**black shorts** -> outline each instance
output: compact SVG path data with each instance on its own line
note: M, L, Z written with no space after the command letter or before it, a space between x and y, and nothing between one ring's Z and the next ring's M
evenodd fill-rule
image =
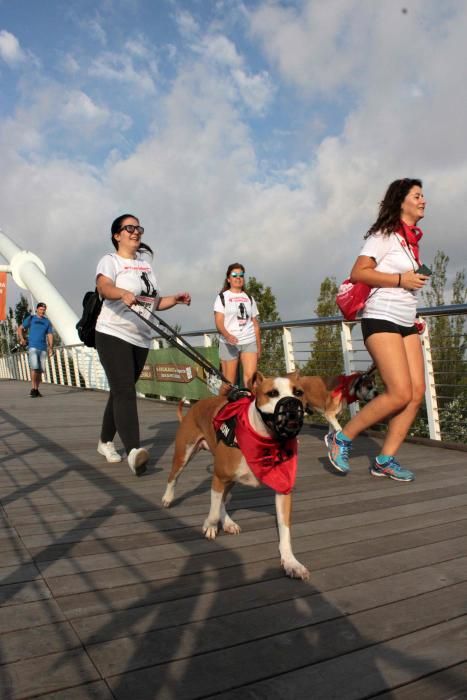
M395 333L401 335L403 338L413 334L418 334L418 330L415 325L407 327L383 319L369 318L363 318L361 321L361 325L363 340L366 341L369 336L375 333Z

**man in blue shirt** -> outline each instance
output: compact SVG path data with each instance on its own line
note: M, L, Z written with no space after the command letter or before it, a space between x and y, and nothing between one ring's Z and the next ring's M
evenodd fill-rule
M45 317L46 307L45 303L39 302L36 307L36 314L32 315L26 317L18 328L18 334L21 345L26 345L26 341L23 334L23 330L28 330L29 359L29 363L31 371L32 387L30 394L31 397L41 397L42 395L39 391L39 385L41 381L47 357L47 348L50 356L52 354L53 346L53 329L49 320Z

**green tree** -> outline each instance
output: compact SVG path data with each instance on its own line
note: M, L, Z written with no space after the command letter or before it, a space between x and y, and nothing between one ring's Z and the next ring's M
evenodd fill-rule
M282 337L282 332L279 328L278 330L271 330L261 331L262 351L258 365L258 369L266 375L283 375L285 372L285 364ZM269 286L266 287L254 277L251 277L245 287L245 291L253 297L257 303L260 322L272 322L281 320L276 305L276 299Z
M14 314L17 325L20 325L25 318L31 313L28 302L27 298L21 293L19 302L15 305Z
M18 340L16 332L16 325L14 317L13 309L9 307L6 320L1 323L0 350L2 355L8 355L11 351L11 350L17 346Z
M461 394L465 395L467 363L465 357L466 347L465 320L463 315L457 316L435 316L428 319L433 364L439 404L442 407ZM447 267L449 262L449 257L442 251L438 249L431 267L432 273L427 289L422 291L422 298L425 305L430 306L442 306L447 303L460 304L465 304L467 300L467 292L465 280L465 270L457 271L452 288L451 300L446 302Z
M317 326L311 344L311 351L310 358L301 369L303 375L337 375L343 373L343 360L339 325ZM314 310L317 317L322 318L338 315L338 308L335 299L338 289L335 277L326 277L321 284L317 304Z

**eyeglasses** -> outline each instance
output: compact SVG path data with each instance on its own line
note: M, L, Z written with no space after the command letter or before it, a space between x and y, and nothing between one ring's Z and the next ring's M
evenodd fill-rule
M244 272L232 272L230 275L230 277L236 278L238 277L243 278L245 274Z
M136 232L140 235L144 235L144 229L142 226L128 225L123 225L119 231L120 232L125 229L128 233L132 234Z

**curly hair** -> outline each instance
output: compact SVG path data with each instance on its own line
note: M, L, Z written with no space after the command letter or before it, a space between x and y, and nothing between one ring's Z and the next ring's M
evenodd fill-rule
M388 235L394 232L397 228L399 224L401 216L401 207L404 200L411 189L415 186L422 187L422 181L419 179L404 178L392 182L389 186L383 199L380 204L378 217L365 235L365 239L376 232L381 231L384 235Z

